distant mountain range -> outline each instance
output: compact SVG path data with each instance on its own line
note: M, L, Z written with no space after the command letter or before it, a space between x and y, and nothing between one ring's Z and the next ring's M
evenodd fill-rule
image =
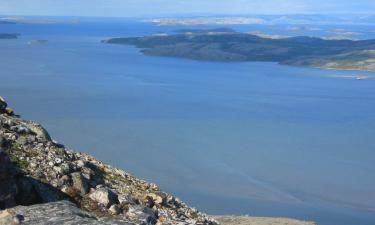
M181 33L170 35L166 34L141 37L119 38L114 38L103 41L110 44L126 44L135 46L142 49L141 51L146 55L169 56L193 59L197 60L218 61L262 61L277 62L283 64L327 68L375 71L375 40L362 40L358 41L350 40L327 40L319 38L301 36L297 37L279 38L270 38L247 33L243 33L231 31L196 31Z

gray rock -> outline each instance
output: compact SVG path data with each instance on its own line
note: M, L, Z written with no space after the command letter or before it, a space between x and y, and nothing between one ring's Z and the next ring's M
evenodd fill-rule
M28 137L26 136L23 136L19 137L16 141L17 143L21 145L25 145L29 143L30 142Z
M66 201L60 201L51 203L34 205L30 206L19 206L6 211L12 213L4 213L4 211L0 213L0 225L5 224L4 222L14 221L15 217L19 219L22 225L88 225L136 225L123 220L102 220L97 218L93 215L89 213L83 211L77 208L73 203Z
M151 193L147 195L146 198L148 198L153 204L157 204L160 205L164 203L165 201L165 197L154 193Z
M78 168L81 168L85 166L87 164L82 160L78 160L76 163Z
M116 195L113 191L106 187L101 187L90 193L89 197L101 205L108 207L114 204L115 204L119 203L117 193Z
M77 190L81 195L83 195L87 194L90 187L89 186L87 181L85 177L84 178L80 172L76 172L71 174L70 175L72 179L73 187L73 188Z
M157 222L156 216L154 212L149 208L138 206L130 206L128 211L126 215L134 221L138 221L138 224L145 225L155 225Z
M67 163L61 163L63 164L59 165L59 169L60 167L59 172L64 175L65 175L71 172L71 168L69 164Z
M19 134L30 134L31 132L31 130L30 129L26 127L21 125L16 125L18 126L13 126L9 129L16 132Z
M51 186L47 184L42 183L36 180L32 180L33 186L37 194L43 203L52 202L62 200L66 198L67 197L63 195L57 190Z

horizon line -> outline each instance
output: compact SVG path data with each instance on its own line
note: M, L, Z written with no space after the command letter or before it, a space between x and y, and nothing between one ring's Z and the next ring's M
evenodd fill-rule
M182 14L178 13L174 14L154 15L126 16L126 15L119 16L113 15L114 16L102 15L61 15L39 14L0 14L0 17L68 17L99 18L136 18L159 17L187 17L191 16L198 17L216 17L214 16L221 17L234 17L267 16L277 16L300 15L304 15L327 16L351 15L364 15L368 16L372 15L375 16L375 13L367 13L363 12L353 13L346 12L326 13L318 13L312 12L310 13L282 13L270 14L266 13L258 14L245 14L241 13L237 14L229 14L221 13L217 14L213 13L194 13Z

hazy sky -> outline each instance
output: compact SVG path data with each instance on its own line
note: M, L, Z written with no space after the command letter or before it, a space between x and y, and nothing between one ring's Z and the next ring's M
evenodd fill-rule
M375 12L375 0L0 0L0 14L5 15L62 15L85 16L125 16L129 17L138 16L148 16L186 14L277 14L300 13L368 13Z

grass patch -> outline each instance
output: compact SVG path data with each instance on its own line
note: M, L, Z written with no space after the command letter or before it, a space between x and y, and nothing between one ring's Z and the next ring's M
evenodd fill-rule
M23 170L25 170L28 168L29 164L28 160L22 159L21 160L21 156L23 151L22 146L17 143L13 143L9 148L5 150L6 153L9 157L14 165Z

